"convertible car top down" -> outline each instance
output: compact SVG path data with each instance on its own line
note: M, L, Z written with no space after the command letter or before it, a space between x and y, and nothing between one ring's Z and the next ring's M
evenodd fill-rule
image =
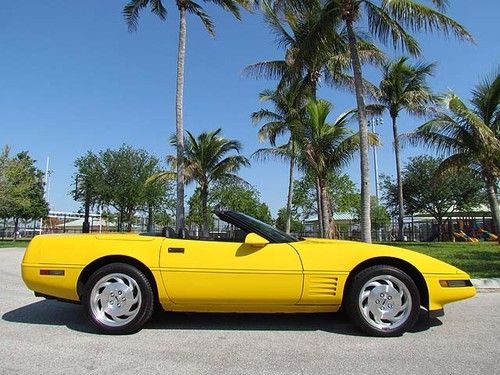
M369 335L380 336L397 336L410 329L418 318L421 307L425 308L431 316L442 316L444 304L475 296L475 290L468 275L455 267L422 254L394 247L346 241L317 239L297 239L244 214L231 211L217 211L218 218L231 224L214 239L176 238L170 230L162 236L143 234L112 234L44 235L35 237L27 248L22 264L22 275L25 283L38 296L82 303L88 319L104 333L123 334L136 332L146 324L157 305L168 311L205 312L255 312L264 313L335 312L342 308L357 327Z

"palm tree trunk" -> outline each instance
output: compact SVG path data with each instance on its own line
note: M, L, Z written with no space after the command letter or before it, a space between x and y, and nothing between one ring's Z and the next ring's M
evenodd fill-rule
M324 237L323 215L323 211L321 195L321 190L319 178L317 176L316 180L316 184L317 202L318 210L317 208L318 214L318 221L319 237Z
M286 213L286 219L285 232L290 235L291 228L292 204L293 194L294 172L294 167L295 161L293 155L290 159L289 181L288 192L287 202Z
M493 220L495 228L494 229L496 235L498 239L498 244L500 244L500 212L499 203L497 198L497 194L495 180L491 177L487 177L486 180L487 193Z
M371 243L371 229L370 206L369 166L368 131L366 112L363 95L363 90L361 64L356 44L356 39L353 28L352 20L346 20L346 23L351 60L353 69L355 89L358 113L360 139L360 143L361 195L361 238L363 242Z
M149 204L148 207L148 215L147 228L147 232L152 232L153 230L153 206Z
M176 98L176 128L177 166L177 187L176 191L177 195L176 216L176 229L178 233L184 230L184 173L184 147L183 114L184 71L186 43L186 8L183 6L179 6L180 19L179 24L179 41L178 50L177 73Z
M202 208L202 217L203 221L202 226L202 237L207 238L209 237L209 225L208 204L208 188L205 186L200 186L200 193Z
M330 223L329 201L328 196L327 190L325 185L325 181L322 179L320 179L320 190L321 196L322 214L323 230L324 232L323 237L326 238L331 238Z
M394 142L394 148L396 163L396 170L398 193L398 241L403 241L404 217L403 187L402 184L401 173L400 150L396 117L391 116L392 118L392 122Z

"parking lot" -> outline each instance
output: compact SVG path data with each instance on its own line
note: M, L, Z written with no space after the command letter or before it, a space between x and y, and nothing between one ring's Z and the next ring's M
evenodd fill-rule
M398 338L379 339L361 336L344 317L334 314L273 315L257 314L204 314L158 313L142 332L127 336L108 336L97 334L85 319L80 306L37 298L24 285L20 276L20 265L23 249L0 249L0 374L48 373L55 374L165 374L350 374L496 374L500 374L500 293L479 293L476 298L446 306L446 316L427 322L422 318L413 331Z

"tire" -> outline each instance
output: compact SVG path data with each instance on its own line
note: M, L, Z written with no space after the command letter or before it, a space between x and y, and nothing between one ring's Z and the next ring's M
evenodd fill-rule
M361 330L371 336L386 337L398 336L412 328L418 318L420 309L420 294L413 280L403 271L395 267L384 265L376 265L363 270L356 274L347 293L346 311L351 321Z
M124 263L113 263L102 267L92 274L85 285L85 290L82 301L86 315L90 322L102 332L108 334L129 334L139 331L149 320L154 310L154 296L151 284L145 275L135 267Z

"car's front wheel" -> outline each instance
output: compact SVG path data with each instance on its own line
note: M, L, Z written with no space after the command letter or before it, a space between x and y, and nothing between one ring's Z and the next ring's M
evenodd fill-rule
M86 284L85 292L82 301L88 319L102 332L113 334L126 334L135 332L141 329L151 316L154 309L154 297L151 285L146 276L138 269L128 264L120 263L112 263L101 268L92 274Z
M348 292L347 301L347 312L354 324L363 331L374 336L397 336L409 330L415 323L418 317L420 309L420 296L417 288L411 277L401 270L392 266L378 265L363 270L355 275Z

